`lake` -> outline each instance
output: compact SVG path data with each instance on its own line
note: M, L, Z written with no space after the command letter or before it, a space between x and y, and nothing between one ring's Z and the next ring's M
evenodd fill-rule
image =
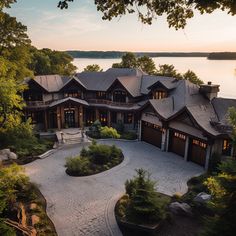
M185 72L189 69L195 72L198 76L200 78L206 83L211 80L213 84L220 84L220 89L219 96L229 98L236 98L236 60L208 60L204 57L157 57L153 59L157 66L160 64L173 64L177 70L181 73ZM80 58L76 58L73 63L78 67L78 71L82 71L87 65L92 64L98 64L104 70L105 70L111 67L113 63L121 62L121 59L102 59Z

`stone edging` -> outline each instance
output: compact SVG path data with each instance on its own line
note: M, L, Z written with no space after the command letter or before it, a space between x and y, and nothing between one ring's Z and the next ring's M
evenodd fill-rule
M113 138L99 139L92 138L88 136L87 137L88 139L92 141L92 140L101 141L116 141L131 142L137 142L140 140L136 139L132 140L124 139L117 139Z
M116 220L115 213L115 208L117 201L125 194L123 193L110 198L106 206L105 213L105 221L107 226L109 230L110 235L113 236L122 236L122 232L120 230Z
M54 149L51 149L42 154L38 156L38 158L43 159L47 157L56 152L58 148Z

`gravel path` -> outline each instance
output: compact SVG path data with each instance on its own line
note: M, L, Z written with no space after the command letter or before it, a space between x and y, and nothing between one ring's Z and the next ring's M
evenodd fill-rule
M65 158L69 156L74 156L79 153L84 144L79 144L65 147L51 155L45 159L39 160L26 165L26 171L32 181L38 184L41 191L47 201L47 211L55 226L59 236L92 236L121 235L115 221L113 211L115 202L124 192L124 184L125 180L133 177L136 168L144 168L152 173L152 178L158 181L158 190L163 193L170 194L177 192L186 192L187 188L186 182L190 177L201 174L204 170L199 166L190 162L186 162L180 157L174 154L162 152L157 148L151 145L141 142L103 141L103 143L110 144L115 144L120 147L123 151L125 159L119 166L107 171L93 176L83 177L70 177L65 172Z

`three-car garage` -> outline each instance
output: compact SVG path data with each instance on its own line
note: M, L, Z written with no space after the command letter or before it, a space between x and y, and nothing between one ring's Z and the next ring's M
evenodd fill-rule
M186 158L186 160L191 161L202 166L205 166L207 151L207 144L206 140L201 139L197 137L192 137L192 136L177 130L173 129L169 129L169 131L168 146L167 144L168 150L166 151L172 152L184 158ZM160 126L146 121L142 121L141 126L141 140L151 144L161 149L163 133L163 128Z

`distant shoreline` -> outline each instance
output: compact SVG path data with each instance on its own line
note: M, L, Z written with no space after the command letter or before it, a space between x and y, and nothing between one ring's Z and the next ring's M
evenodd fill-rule
M215 52L211 53L201 52L134 52L135 55L139 57L139 56L160 57L205 57L210 60L236 60L236 52ZM126 52L120 51L88 51L68 50L70 51L65 51L69 54L74 58L81 58L100 59L117 59L122 57Z

